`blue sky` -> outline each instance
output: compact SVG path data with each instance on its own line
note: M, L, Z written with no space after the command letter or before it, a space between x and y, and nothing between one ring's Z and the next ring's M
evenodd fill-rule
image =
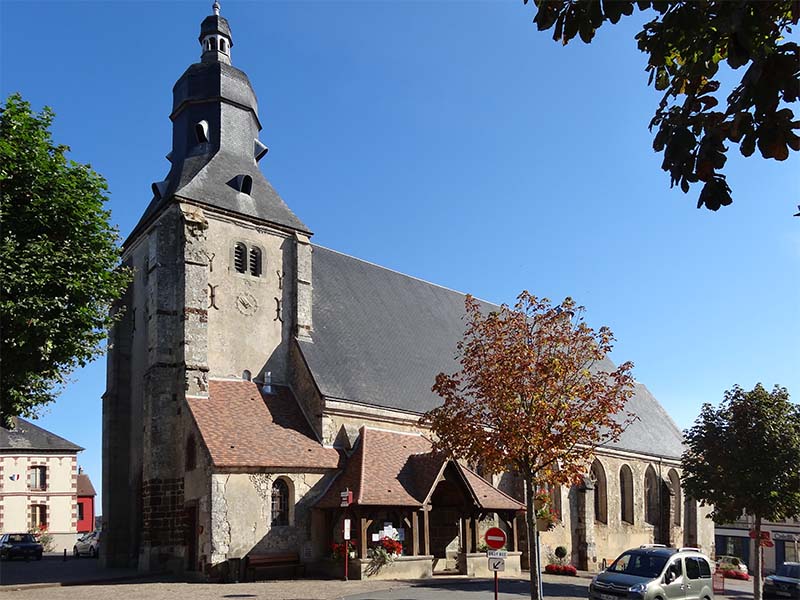
M800 276L800 219L792 217L800 198L800 166L796 155L783 163L730 155L727 172L736 202L718 213L695 209L697 190L685 195L670 188L647 128L659 95L646 86L645 60L633 40L641 16L600 30L591 46L575 41L564 48L532 25L533 9L518 2L238 2L222 0L222 14L230 20L234 38L233 64L247 72L259 98L263 140L271 150L260 166L287 203L315 233L314 242L493 302L511 302L522 289L557 300L569 295L586 306L589 324L611 326L618 339L613 359L634 361L636 378L647 385L682 429L691 425L703 402L718 403L729 387L782 384L798 399L800 392ZM47 104L55 109L54 140L72 146L71 158L90 164L109 180L112 221L127 235L150 199L150 183L162 179L169 167L171 87L188 65L199 60L198 29L212 2L25 2L0 1L0 88L3 98L17 90L38 109ZM40 425L87 448L79 459L99 489L101 481L101 396L106 386L104 358L75 373L61 397L42 414Z

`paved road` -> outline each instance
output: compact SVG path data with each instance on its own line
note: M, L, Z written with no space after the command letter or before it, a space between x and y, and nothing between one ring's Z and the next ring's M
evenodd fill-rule
M264 600L491 600L493 596L493 580L452 577L421 581L364 581L308 580L229 584L186 583L154 577L142 580L134 570L102 570L96 560L86 559L62 561L59 557L46 557L42 562L0 562L0 600L182 600L216 600L240 598ZM544 575L544 589L547 600L585 600L589 579ZM527 577L518 579L500 578L500 600L521 600L529 597ZM747 600L752 598L752 582L735 582L727 580L725 595L717 595L717 600ZM127 577L112 583L88 585L75 585L90 578L97 581L101 577ZM65 587L52 587L60 583Z

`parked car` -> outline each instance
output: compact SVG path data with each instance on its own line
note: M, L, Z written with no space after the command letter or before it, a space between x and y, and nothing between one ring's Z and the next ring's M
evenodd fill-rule
M764 582L763 591L764 598L800 598L800 563L796 562L786 562L779 566L775 574L766 577Z
M619 600L623 598L641 600L714 600L710 559L695 548L669 548L659 545L647 545L625 551L606 569L593 578L589 587L589 600Z
M0 560L10 560L17 557L21 557L27 559L34 558L41 561L43 553L43 547L31 533L11 533L0 536Z
M721 555L716 558L716 568L722 570L737 570L745 574L748 574L748 567L739 557L727 555Z
M77 540L73 548L73 553L74 557L87 556L94 558L98 558L101 540L101 531L94 531L86 534Z

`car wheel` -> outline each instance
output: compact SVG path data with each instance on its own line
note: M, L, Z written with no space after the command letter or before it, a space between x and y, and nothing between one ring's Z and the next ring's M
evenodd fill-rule
M78 552L77 546L74 546L73 549L73 557L78 558L80 557L79 550Z
M97 558L97 552L95 548L91 546L90 550L90 554L91 558Z

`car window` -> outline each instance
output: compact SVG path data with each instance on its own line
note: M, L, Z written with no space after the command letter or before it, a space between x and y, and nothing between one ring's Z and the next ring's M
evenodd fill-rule
M796 578L800 579L800 565L782 564L777 570L776 575L785 577Z
M651 579L659 576L667 560L667 557L653 555L645 553L636 553L626 552L618 558L607 570L611 572L618 572Z
M697 557L685 557L686 569L686 574L689 579L700 579L700 566Z
M13 543L30 543L35 541L30 534L10 534L8 537L8 542Z
M698 561L700 572L700 578L711 578L711 570L709 564L704 558L698 557L696 560Z

